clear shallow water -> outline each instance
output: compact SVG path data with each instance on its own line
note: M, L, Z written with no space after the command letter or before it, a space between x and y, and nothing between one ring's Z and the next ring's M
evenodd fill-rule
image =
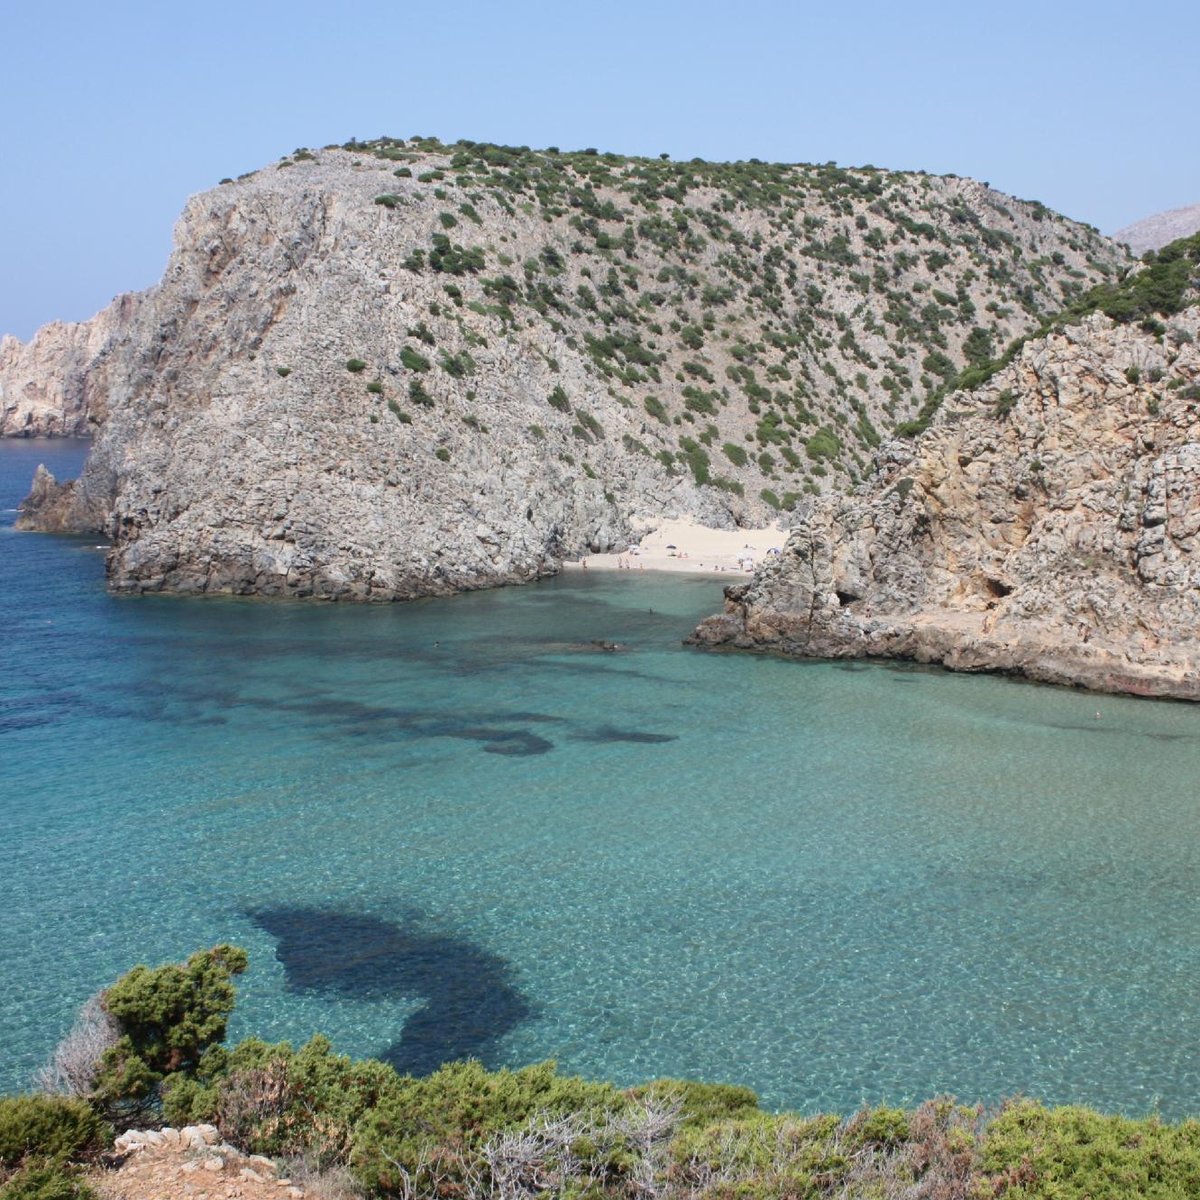
M404 1069L472 1053L493 1066L556 1057L564 1068L625 1083L665 1074L749 1083L771 1106L847 1110L865 1099L909 1102L943 1090L986 1101L1013 1093L1172 1116L1200 1112L1200 839L1196 822L1200 708L1089 696L988 678L699 654L678 644L695 619L720 605L717 582L602 574L437 601L373 608L106 596L100 555L85 541L14 534L0 514L0 819L0 1087L22 1086L88 994L136 961L163 962L224 939L252 953L232 1034L301 1039L320 1029L350 1054L384 1054ZM78 446L0 442L0 509L16 504L40 459L68 477L83 454ZM597 637L629 643L619 655L584 648Z

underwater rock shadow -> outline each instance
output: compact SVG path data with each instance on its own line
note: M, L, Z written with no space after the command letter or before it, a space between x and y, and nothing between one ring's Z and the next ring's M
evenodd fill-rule
M554 745L551 741L525 730L507 730L483 727L468 727L449 732L445 736L483 743L483 752L509 756L525 756L543 754L553 749Z
M547 754L556 747L552 740L523 725L568 726L572 723L561 716L523 710L501 710L456 714L440 713L433 709L411 710L365 704L359 701L316 695L280 701L264 700L262 705L319 719L337 727L340 736L377 737L390 730L401 736L412 738L447 738L477 743L485 753L513 757L523 757ZM566 735L569 740L588 743L621 743L658 744L678 740L678 735L623 728L607 724L588 729L578 729Z
M592 743L616 743L659 744L678 740L678 735L657 733L638 730L627 730L605 725L589 730L582 730L571 735L571 740Z
M407 1018L397 1040L376 1056L403 1074L427 1075L449 1061L476 1058L490 1068L499 1067L498 1046L503 1036L533 1015L533 1009L512 980L511 964L475 943L445 934L422 932L413 921L394 923L367 915L306 907L279 907L247 912L251 920L276 940L276 951L290 991L358 999L389 997L424 997L424 1004Z
M301 714L336 726L340 736L378 737L389 732L409 738L448 738L480 743L484 752L508 756L544 755L555 747L553 742L526 729L509 729L502 726L528 723L549 724L561 722L561 718L539 713L496 711L474 717L479 723L473 723L471 716L443 714L433 710L412 710L363 704L357 701L318 696L313 698L282 701L262 700L262 706Z

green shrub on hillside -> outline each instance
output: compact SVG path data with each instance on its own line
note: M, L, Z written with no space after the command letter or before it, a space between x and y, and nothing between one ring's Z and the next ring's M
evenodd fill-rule
M400 355L401 364L408 369L419 372L425 372L431 369L431 363L428 358L409 346L403 346Z
M599 421L590 413L576 405L574 413L581 427L585 430L589 439L602 440L605 435L603 427Z
M840 440L830 426L824 426L806 440L805 447L806 453L809 459L816 461L823 459L836 459L840 453L842 446Z
M189 1076L196 1071L204 1054L223 1040L236 995L232 979L247 969L246 951L226 944L193 955L183 964L170 964L153 969L140 965L132 969L103 994L103 1007L115 1019L121 1037L101 1058L94 1095L115 1116L133 1116L156 1105L163 1082L175 1075Z
M1101 285L1088 291L1066 310L1067 318L1076 318L1098 310L1118 322L1127 323L1156 316L1169 316L1181 311L1187 302L1188 293L1200 286L1200 234L1196 234L1144 255L1142 269L1132 273L1119 283Z
M669 415L665 407L659 399L653 396L646 396L643 402L645 410L648 414L656 420L664 424L669 423Z
M677 455L680 461L685 462L691 471L696 484L704 485L710 482L709 457L707 451L694 440L686 436L680 438L680 450Z
M99 1200L97 1193L84 1182L77 1167L57 1161L30 1162L13 1173L0 1187L0 1200Z
M0 1098L0 1168L15 1168L27 1159L79 1159L92 1157L102 1148L107 1131L98 1114L85 1101L55 1096L29 1095Z
M445 372L454 378L462 378L475 373L476 367L475 361L468 351L462 350L454 355L442 350L439 359L439 364Z
M428 256L429 265L433 271L452 275L475 274L485 267L485 256L483 250L477 247L467 248L451 243L446 234L434 234L432 240L432 247Z

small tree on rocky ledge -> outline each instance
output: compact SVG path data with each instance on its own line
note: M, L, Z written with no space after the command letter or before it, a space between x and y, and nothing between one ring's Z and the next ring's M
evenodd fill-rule
M245 971L248 961L245 951L227 944L193 954L185 963L149 968L140 964L86 1004L76 1024L38 1080L44 1088L87 1097L118 1125L135 1119L159 1106L165 1082L193 1077L205 1053L223 1040L235 999L233 977Z

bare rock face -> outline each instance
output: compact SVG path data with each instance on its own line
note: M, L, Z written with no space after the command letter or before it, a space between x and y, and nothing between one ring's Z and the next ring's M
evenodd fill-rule
M1178 239L1190 236L1200 230L1200 203L1156 214L1142 219L1120 230L1112 236L1115 241L1128 245L1135 254L1139 256L1150 250L1157 250Z
M30 493L22 503L16 523L18 529L57 533L77 531L79 524L75 499L76 481L68 481L60 484L44 465L39 465L35 473Z
M924 372L945 377L981 349L1025 332L1073 290L1117 272L1126 255L1093 231L969 181L880 171L741 164L667 164L602 156L384 143L301 154L188 202L162 283L84 326L45 330L28 349L43 360L35 389L102 423L82 479L26 507L25 527L91 529L109 536L108 581L118 591L216 592L384 600L523 581L554 571L562 558L622 547L665 517L690 517L717 528L765 523L802 497L845 485L860 472L883 427L913 414L925 392ZM6 342L5 396L30 393L23 348Z
M928 431L914 443L884 446L873 478L853 497L819 499L794 530L779 560L763 567L749 584L727 589L725 612L702 623L692 638L698 645L728 645L809 657L898 657L965 670L996 670L1106 691L1200 700L1200 313L1196 306L1173 318L1162 338L1097 316L1025 346L1017 359L983 388L950 396Z
M125 294L90 321L71 324L56 322L43 327L28 344L9 336L0 337L0 437L90 437L106 417L106 394L103 382L105 359L116 351L135 314L141 297Z

